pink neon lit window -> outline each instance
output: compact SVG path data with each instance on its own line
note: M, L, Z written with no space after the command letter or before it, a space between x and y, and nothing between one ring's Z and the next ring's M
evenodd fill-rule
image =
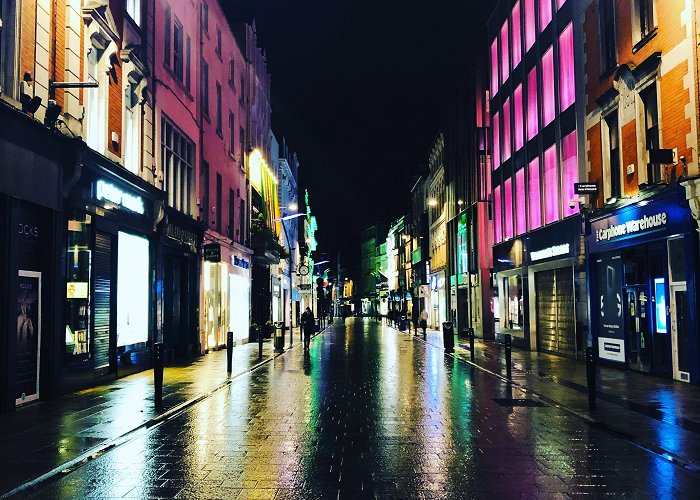
M542 109L543 127L544 127L553 121L555 116L555 100L553 56L553 47L550 47L544 54L542 58Z
M513 205L512 182L511 178L508 178L504 183L504 235L505 239L511 239L513 236Z
M552 5L551 0L539 0L539 20L540 32L542 32L552 20Z
M515 179L515 216L516 224L515 229L516 235L523 234L526 230L527 226L526 219L525 179L525 168L522 168L516 172Z
M574 56L572 23L570 23L561 33L558 40L559 48L559 63L560 73L559 86L560 108L562 111L566 109L574 102L575 96Z
M498 48L497 37L492 42L490 51L491 79L491 94L495 95L498 90L499 83L498 74Z
M522 47L521 32L520 7L520 1L518 0L513 7L511 15L511 36L512 40L511 47L511 56L512 68L515 68L521 60L521 45Z
M514 120L514 127L513 138L514 148L516 151L523 147L524 143L523 116L523 107L522 84L521 84L516 87L513 96L513 100L514 110L513 114Z
M574 189L574 185L578 180L578 171L576 134L575 131L570 133L562 139L562 191L563 195L562 200L562 204L563 212L565 217L577 213L578 209L570 207L570 200L575 199Z
M557 9L561 8L564 4L567 1L565 0L557 0Z
M500 185L495 188L494 193L494 241L497 243L502 241L501 219L502 215L501 198L501 187Z
M510 69L509 60L509 36L508 19L503 24L500 33L500 43L501 59L500 64L501 78L501 82L505 82L509 75L509 67Z
M535 157L528 165L528 207L529 213L528 218L530 231L541 226L541 203L540 184L539 159Z
M499 114L500 113L496 112L493 117L492 129L493 137L492 151L493 161L493 170L497 169L500 165L500 125L500 121Z
M525 41L525 51L527 52L534 44L536 37L535 5L535 0L524 0L524 19Z
M527 81L528 85L527 90L527 136L528 140L532 139L539 131L538 118L537 78L537 68L535 67L529 72Z
M510 97L505 100L503 107L502 116L503 121L502 126L502 157L504 162L511 157L511 137L510 118L511 114Z
M545 225L557 221L559 218L559 204L557 166L557 159L556 146L553 145L544 152L544 189L545 195L544 199L545 213Z

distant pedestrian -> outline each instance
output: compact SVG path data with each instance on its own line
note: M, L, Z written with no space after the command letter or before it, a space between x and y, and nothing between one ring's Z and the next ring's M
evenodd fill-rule
M304 350L307 351L309 350L310 339L312 333L315 328L315 319L313 313L308 306L305 311L302 315L301 320L303 330L304 344Z
M427 310L423 309L420 314L420 325L423 330L423 335L426 336L426 334L428 315Z

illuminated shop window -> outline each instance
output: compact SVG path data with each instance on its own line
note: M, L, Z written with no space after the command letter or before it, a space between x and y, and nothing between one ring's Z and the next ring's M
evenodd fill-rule
M529 202L528 206L529 214L528 218L529 222L529 229L532 230L541 227L541 201L540 184L539 159L535 157L528 165L528 196Z
M513 236L513 206L512 183L511 177L504 182L504 228L505 238L510 240Z
M576 140L576 136L575 131L570 133L562 139L562 207L564 216L572 215L578 212L578 207L571 208L570 200L575 199L574 185L578 180L578 170Z
M513 70L520 62L521 60L521 46L522 42L521 38L520 5L520 1L518 0L513 7L511 15L511 61Z
M522 84L521 84L516 87L513 96L513 101L514 109L513 113L514 121L514 126L513 139L515 152L516 151L523 147L524 143L523 116L523 107Z
M560 108L562 111L568 108L575 100L574 54L573 41L573 31L571 22L562 32L559 37L559 69L560 73L559 84L559 88Z
M511 113L510 104L510 98L507 98L504 103L503 107L502 116L503 120L502 129L502 137L503 139L502 144L502 155L503 161L508 160L511 156L511 138L510 117Z
M500 41L501 59L500 64L501 78L501 82L505 82L509 75L509 67L510 69L509 60L509 38L508 19L503 24L501 28L500 35Z
M496 112L493 117L492 130L493 128L493 170L497 169L500 165L500 119L499 114L500 113Z
M502 228L501 224L502 216L501 193L501 187L499 184L494 190L494 242L498 243L502 241Z
M552 7L551 0L539 0L539 21L540 33L548 26L552 19Z
M515 177L515 222L516 220L515 229L516 235L523 234L527 230L526 215L525 182L525 168L522 168L516 172Z
M497 93L499 84L498 75L498 45L496 37L492 42L490 51L491 81L491 94L494 95Z
M555 116L554 81L553 47L549 47L542 57L542 108L543 128L553 121Z
M528 73L527 86L527 136L528 140L532 139L539 132L538 115L537 79L537 68L535 67Z
M524 0L524 25L525 51L527 52L534 44L536 37L535 5L535 0Z
M546 194L545 199L545 225L557 221L559 217L559 212L558 208L559 204L558 187L557 164L556 146L552 144L544 153L544 191Z
M147 342L149 328L149 310L150 306L149 297L149 241L145 238L122 232L118 232L117 292L117 346L124 346Z

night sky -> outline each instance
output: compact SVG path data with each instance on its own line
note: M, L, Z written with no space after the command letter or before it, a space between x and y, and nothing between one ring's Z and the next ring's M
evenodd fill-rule
M319 250L332 258L341 249L345 260L358 261L361 230L378 220L389 222L409 210L409 191L416 177L425 166L432 141L442 126L447 97L461 77L469 73L473 56L486 54L485 24L496 0L222 0L230 19L256 22L259 43L265 51L272 80L273 129L278 139L283 135L300 157L300 181L310 192L312 210L317 215Z

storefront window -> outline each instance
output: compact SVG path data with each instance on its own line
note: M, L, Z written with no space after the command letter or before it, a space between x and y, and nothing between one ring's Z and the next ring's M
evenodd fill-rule
M544 152L544 192L548 194L544 197L545 205L545 225L559 220L559 206L558 183L557 168L556 147L553 145Z
M91 215L74 211L68 222L66 264L66 315L65 338L65 358L67 362L86 360L90 358L91 347L90 330L91 332L90 301L91 293L90 289L91 279L92 254L90 245L91 237Z
M506 307L505 328L513 330L523 330L523 308L522 285L522 278L518 275L508 277L503 280L504 288L504 296L506 300Z
M119 347L147 342L149 337L149 251L149 244L148 239L119 231L118 235L117 302L117 346Z

